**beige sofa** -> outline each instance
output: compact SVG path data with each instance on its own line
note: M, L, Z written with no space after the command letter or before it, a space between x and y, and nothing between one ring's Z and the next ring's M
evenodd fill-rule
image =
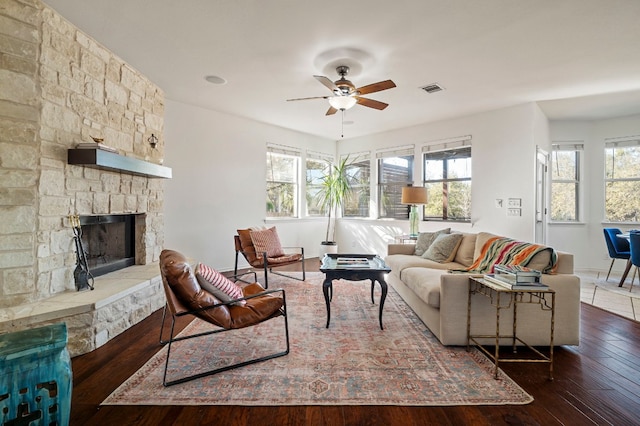
M478 257L485 243L495 234L481 233L464 233L452 261L443 263L435 262L414 254L415 246L411 244L390 244L385 261L392 271L388 276L387 280L441 342L445 345L467 345L467 315L469 274L450 273L449 270L467 269ZM556 291L554 345L578 345L580 334L580 280L573 272L573 254L557 252L557 266L555 274L543 274L541 281ZM549 346L550 316L549 311L543 311L538 304L518 304L517 325L518 336L532 346ZM496 314L487 297L477 294L472 297L471 334L495 334ZM500 323L501 334L510 334L513 322L512 310L501 310ZM536 255L528 265L534 269L549 262L550 253L546 251ZM482 343L494 343L488 339L481 339ZM510 344L510 340L505 340L500 344Z

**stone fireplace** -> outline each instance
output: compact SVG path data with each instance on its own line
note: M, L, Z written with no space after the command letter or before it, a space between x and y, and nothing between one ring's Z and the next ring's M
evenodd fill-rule
M143 75L67 21L39 0L25 2L9 0L0 9L0 18L11 27L0 47L0 73L5 84L0 102L0 191L3 195L0 208L0 333L63 321L67 323L70 354L75 355L92 350L162 306L164 302L156 261L164 244L163 202L165 174L161 176L147 171L163 167L164 143L163 133L164 92ZM81 216L85 219L130 217L129 222L82 224L83 231L100 241L112 225L124 234L95 247L87 241L96 273L109 263L97 278L94 291L75 292L73 273L76 263L76 253L69 215ZM109 152L122 166L68 161L69 152L82 142L90 142L96 136L116 152ZM112 251L122 251L117 262L105 261L116 255ZM148 140L152 134L159 140L152 147ZM134 240L133 257L129 243L124 242L129 237ZM114 264L126 268L113 272Z

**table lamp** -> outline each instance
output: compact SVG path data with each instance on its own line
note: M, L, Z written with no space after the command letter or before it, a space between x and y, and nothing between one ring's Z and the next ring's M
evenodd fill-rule
M427 203L427 192L426 188L422 187L407 186L402 188L401 203L404 204L410 205L409 221L410 227L409 235L413 238L418 236L419 230L419 219L417 209L417 205L422 205Z

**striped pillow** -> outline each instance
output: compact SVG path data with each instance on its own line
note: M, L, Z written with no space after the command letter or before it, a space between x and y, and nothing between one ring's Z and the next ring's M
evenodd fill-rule
M266 252L268 258L273 258L283 256L284 254L277 232L275 227L270 227L272 228L257 230L251 230L250 235L257 255L261 256L262 253Z
M199 262L195 269L195 274L199 284L202 288L210 293L223 302L227 302L231 300L241 298L244 296L241 288L236 284L217 271ZM242 300L234 304L243 306L246 305L246 301Z

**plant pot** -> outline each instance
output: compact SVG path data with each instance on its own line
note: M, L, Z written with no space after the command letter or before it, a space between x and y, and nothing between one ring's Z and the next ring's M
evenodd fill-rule
M328 241L323 241L320 246L319 253L319 259L323 258L325 254L330 253L338 253L338 246L336 242Z

